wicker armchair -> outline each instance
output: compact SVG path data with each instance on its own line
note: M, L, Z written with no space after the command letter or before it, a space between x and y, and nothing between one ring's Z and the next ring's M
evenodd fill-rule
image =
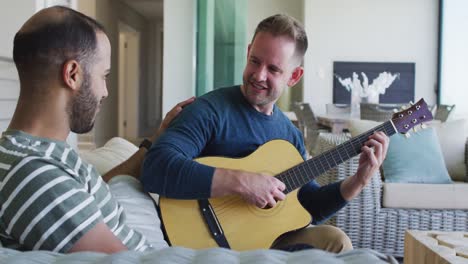
M299 129L300 129L303 135L306 149L308 153L313 155L314 153L317 138L321 132L325 132L329 130L321 128L317 122L316 118L309 104L309 103L298 102L294 102L291 107L291 110L296 114L298 121L299 125Z
M455 107L455 105L437 105L436 108L435 112L434 119L439 120L443 122L446 122L453 111Z
M333 218L329 220L329 223L338 227L348 234L352 241L355 248L370 248L386 254L402 257L404 252L404 235L406 229L425 230L464 231L468 230L468 210L447 210L413 209L385 208L381 206L382 188L382 181L379 172L365 188L360 195L353 200L344 208L337 213ZM316 180L322 185L342 180L356 172L358 164L359 156L357 156L329 171ZM345 134L321 134L318 140L318 151L321 152L334 147L350 139L350 136ZM468 140L466 146L465 159L465 163L468 164Z

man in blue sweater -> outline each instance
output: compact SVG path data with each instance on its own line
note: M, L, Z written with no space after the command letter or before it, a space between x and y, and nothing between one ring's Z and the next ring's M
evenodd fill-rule
M307 47L307 36L302 26L294 19L285 15L274 15L263 20L257 27L252 42L248 47L248 57L243 76L243 85L217 89L200 97L185 109L151 148L145 158L141 180L146 190L166 197L180 199L201 199L231 195L239 195L248 202L262 208L267 206L272 207L285 198L285 184L274 177L245 171L211 167L193 161L194 158L205 156L244 157L250 154L263 144L274 139L283 139L293 144L305 159L305 148L301 134L275 104L284 89L294 86L303 75L302 61ZM388 146L388 137L379 132L370 137L363 147L358 170L356 174L343 181L320 187L314 180L300 188L298 196L300 202L313 218L312 224L317 225L330 217L360 193L381 164L386 154ZM295 244L306 244L312 247L337 252L353 248L349 239L339 228L323 225L307 228L282 236L272 246L279 249Z

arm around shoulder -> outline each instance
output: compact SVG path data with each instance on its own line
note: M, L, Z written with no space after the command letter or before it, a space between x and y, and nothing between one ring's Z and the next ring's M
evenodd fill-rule
M129 159L120 164L108 172L103 176L104 181L108 182L111 178L117 175L130 175L136 178L140 178L140 173L142 169L144 157L146 153L150 147L144 146L145 147L140 146L138 151L132 155ZM149 140L150 144L151 143L155 142L160 135L164 132L172 121L177 117L184 107L194 102L195 96L188 99L179 103L170 110L166 115L161 124L159 128L156 132Z
M215 168L210 166L204 165L193 160L194 158L198 157L206 145L217 124L216 116L208 105L204 100L198 99L179 114L178 118L172 122L170 126L153 145L146 155L142 166L141 181L145 191L156 193L163 196L171 198L188 199L197 199L210 197L210 189Z

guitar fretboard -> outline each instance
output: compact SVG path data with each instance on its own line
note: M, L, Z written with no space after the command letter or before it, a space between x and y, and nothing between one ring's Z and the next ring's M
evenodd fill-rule
M286 187L284 193L286 194L302 186L327 171L361 153L361 149L363 145L374 132L380 131L384 132L387 136L391 136L397 132L394 127L391 121L388 121L384 123L339 145L338 146L302 163L291 168L275 176L280 180L285 183Z

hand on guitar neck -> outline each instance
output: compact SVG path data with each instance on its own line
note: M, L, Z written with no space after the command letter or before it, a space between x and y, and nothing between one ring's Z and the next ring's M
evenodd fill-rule
M276 178L265 175L237 170L217 168L214 173L211 190L212 197L221 197L234 194L239 195L249 203L261 208L270 207L274 207L277 202L285 199L285 195L283 192L285 189L285 184ZM377 132L370 136L368 141L362 146L362 151L364 155L361 155L357 172L352 176L342 182L340 189L343 198L348 201L357 196L373 176L384 160L387 152L389 140L387 136L382 132Z
M362 153L360 157L358 169L354 175L345 179L340 186L340 190L342 195L345 200L349 201L356 197L369 182L373 175L374 175L381 165L386 156L389 143L389 139L383 132L379 131L371 135L366 143L361 147Z
M283 192L285 189L285 184L276 178L271 176L237 170L217 168L214 173L211 190L212 197L221 197L227 195L236 194L240 196L249 203L261 208L270 207L274 207L278 201L281 201L285 199L285 195Z

